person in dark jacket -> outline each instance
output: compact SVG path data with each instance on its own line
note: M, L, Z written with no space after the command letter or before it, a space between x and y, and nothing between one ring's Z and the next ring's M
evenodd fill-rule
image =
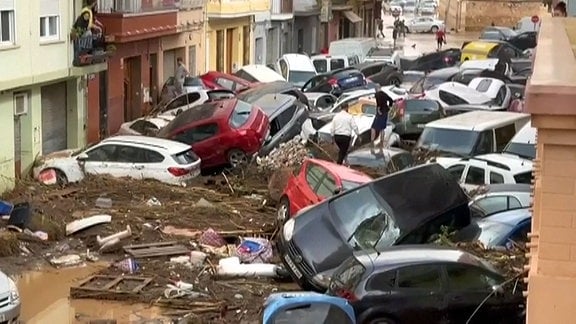
M372 154L375 154L375 143L377 138L380 137L380 150L382 154L385 144L386 140L384 135L388 120L388 116L390 108L394 101L384 92L380 90L375 95L377 107L376 108L376 115L374 118L371 128L371 150Z

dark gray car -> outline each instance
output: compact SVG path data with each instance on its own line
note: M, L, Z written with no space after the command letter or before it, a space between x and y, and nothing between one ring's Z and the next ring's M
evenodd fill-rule
M390 174L407 168L413 166L414 160L410 152L397 148L390 147L382 151L376 150L376 154L372 153L371 148L361 148L349 153L346 158L347 165L353 168L356 167L368 168L383 174Z
M265 94L252 104L261 108L269 118L270 124L270 137L264 143L262 148L259 153L260 157L268 154L281 143L288 141L300 133L302 125L308 117L308 113L305 105L299 101L296 97L290 95L280 94Z

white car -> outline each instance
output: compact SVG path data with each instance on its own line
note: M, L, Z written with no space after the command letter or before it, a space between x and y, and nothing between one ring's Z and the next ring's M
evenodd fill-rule
M0 306L0 317L1 323L20 323L19 319L21 311L21 302L19 293L18 288L14 280L7 276L4 272L0 271L0 295L4 297L2 297L3 302Z
M158 131L164 127L171 121L175 118L176 114L168 112L169 113L160 114L154 117L145 117L139 118L135 120L121 124L120 128L116 134L117 135L136 135L155 136L158 132Z
M184 186L192 179L199 175L201 160L192 150L191 146L171 140L144 136L114 136L103 140L97 144L84 150L68 150L51 153L40 158L35 165L33 172L35 179L45 184L62 184L81 181L88 174L104 174L116 177L127 177L135 179L154 179L165 183Z
M457 179L465 189L470 190L474 189L480 186L491 184L530 184L532 179L533 161L524 159L517 156L503 153L491 153L458 160L438 160L437 162L449 171L455 179Z
M423 98L434 100L438 101L443 107L447 107L455 105L486 105L493 101L491 97L485 93L480 92L473 88L458 82L445 82L434 88L425 91Z
M332 94L320 92L305 92L304 94L308 100L309 107L313 107L321 111L333 107L336 102L337 102L338 98Z
M497 213L514 209L531 207L532 201L532 190L530 184L494 184L485 186L486 191L473 197L469 204L473 217L478 218L483 218Z
M480 93L487 95L490 99L490 101L482 104L464 104L450 105L448 108L448 113L450 116L450 111L468 111L475 110L498 111L506 111L510 105L512 98L512 92L508 86L503 81L494 78L476 77L469 82L468 87L473 89Z
M243 79L254 83L259 82L266 83L278 81L287 81L284 77L274 70L265 65L254 64L250 65L246 65L242 67L236 72L233 74Z
M405 26L406 32L411 33L417 33L430 32L434 33L440 29L444 27L444 21L432 18L433 17L417 17L406 21Z

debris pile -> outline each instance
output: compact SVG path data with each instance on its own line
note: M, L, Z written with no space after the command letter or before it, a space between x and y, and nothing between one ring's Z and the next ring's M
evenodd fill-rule
M297 136L289 141L281 144L276 148L270 152L270 154L264 157L257 157L256 162L260 170L265 171L272 171L284 168L300 165L304 159L310 156L308 149L302 144L299 136Z

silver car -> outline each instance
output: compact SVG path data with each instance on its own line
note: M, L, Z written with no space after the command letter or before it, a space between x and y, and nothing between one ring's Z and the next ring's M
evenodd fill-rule
M433 17L416 17L406 22L405 26L406 32L411 33L432 32L434 33L440 29L444 27L444 21L432 18Z
M5 274L0 271L0 323L15 324L19 322L20 312L21 306L20 299L17 287L14 281Z

